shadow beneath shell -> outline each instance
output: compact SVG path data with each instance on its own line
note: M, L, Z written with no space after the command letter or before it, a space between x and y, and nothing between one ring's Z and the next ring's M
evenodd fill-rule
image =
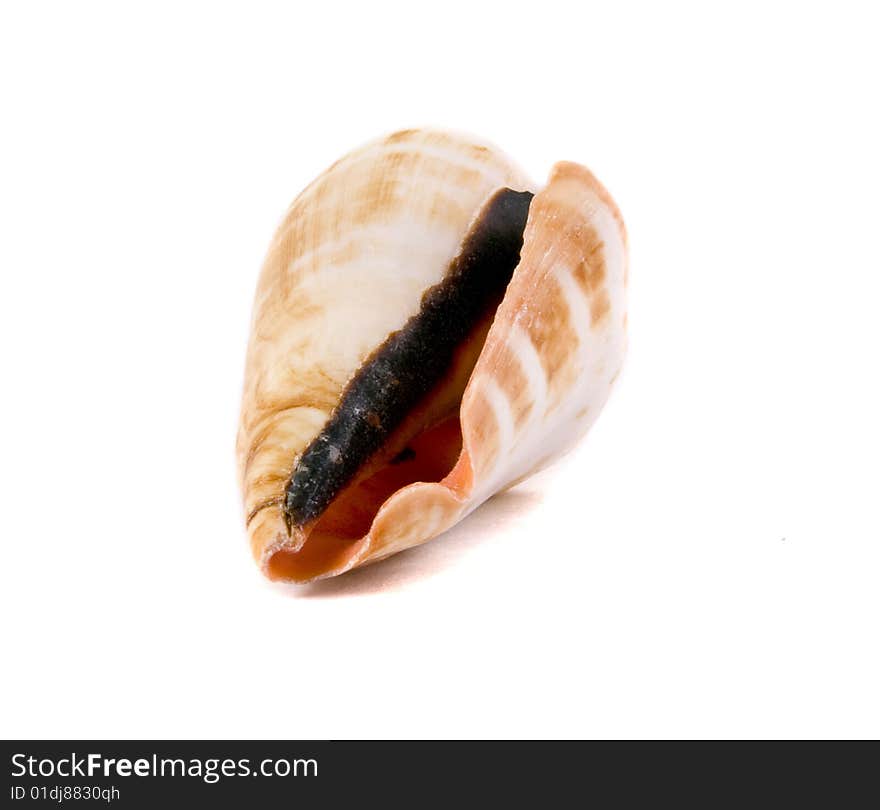
M454 565L473 548L498 536L508 524L540 502L542 496L538 489L516 488L496 495L464 520L443 534L422 545L336 577L304 585L275 585L279 590L299 598L330 598L372 594L399 589L436 574Z

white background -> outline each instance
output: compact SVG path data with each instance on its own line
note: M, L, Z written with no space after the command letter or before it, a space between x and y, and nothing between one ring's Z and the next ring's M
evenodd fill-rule
M725 12L706 4L444 3L129 4L5 3L0 18L0 304L2 496L0 735L32 737L669 736L880 736L878 460L880 456L880 245L876 22L863 4L734 4ZM267 584L248 557L233 452L251 300L263 253L287 204L308 181L344 152L379 134L421 123L463 129L494 140L539 180L559 158L586 162L613 192L627 220L631 242L630 355L620 384L587 441L563 463L486 506L441 539L382 564L324 584L298 589Z

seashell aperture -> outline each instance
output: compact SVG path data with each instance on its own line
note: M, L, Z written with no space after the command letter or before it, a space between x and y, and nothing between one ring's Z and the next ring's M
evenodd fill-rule
M269 579L303 582L334 575L427 541L454 525L490 497L549 464L571 448L596 419L619 372L625 354L627 246L623 221L611 197L588 170L574 163L557 163L544 189L536 190L515 165L494 147L468 137L427 129L399 132L348 154L308 186L290 207L271 244L258 282L247 357L237 457L252 554Z

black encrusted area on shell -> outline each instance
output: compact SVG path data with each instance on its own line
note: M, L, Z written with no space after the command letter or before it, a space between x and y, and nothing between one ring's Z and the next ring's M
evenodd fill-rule
M284 511L288 525L305 525L320 516L413 410L451 370L456 350L492 310L496 309L518 263L532 194L503 188L487 202L465 238L458 256L452 261L444 279L424 293L419 312L375 350L346 387L335 410L325 426L301 456L286 489Z

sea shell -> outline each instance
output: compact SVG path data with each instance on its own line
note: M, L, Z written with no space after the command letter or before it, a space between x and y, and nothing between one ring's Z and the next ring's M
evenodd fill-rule
M249 538L255 559L269 578L302 582L334 575L419 544L445 531L497 492L511 486L565 453L596 419L619 372L625 351L627 246L623 221L611 197L586 168L567 162L556 164L545 187L536 193L521 171L496 148L471 138L433 130L407 130L369 144L332 165L293 202L271 245L257 287L247 359L237 454Z

